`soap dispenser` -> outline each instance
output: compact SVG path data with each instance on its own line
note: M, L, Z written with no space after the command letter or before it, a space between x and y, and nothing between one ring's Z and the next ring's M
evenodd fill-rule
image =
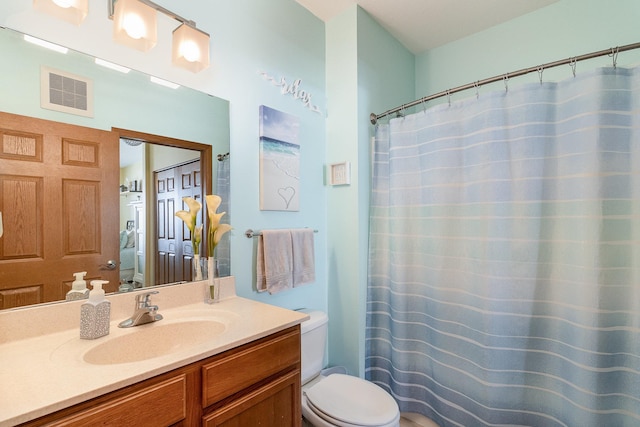
M88 273L86 272L78 272L74 273L75 279L72 284L72 288L66 295L66 301L87 299L89 295L89 290L86 286L86 282L83 277Z
M110 302L105 297L105 292L102 288L103 284L109 283L108 281L98 280L93 280L91 283L92 289L89 294L89 298L87 302L83 303L81 307L80 328L80 339L95 339L109 334L110 320Z

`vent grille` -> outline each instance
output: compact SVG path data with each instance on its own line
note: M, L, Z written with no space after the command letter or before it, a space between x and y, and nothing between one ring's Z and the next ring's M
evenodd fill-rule
M90 79L46 67L42 67L41 87L41 106L44 108L89 117L93 117L93 106L92 83Z

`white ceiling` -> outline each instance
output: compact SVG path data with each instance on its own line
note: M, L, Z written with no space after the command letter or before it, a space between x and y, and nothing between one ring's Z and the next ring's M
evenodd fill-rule
M546 6L559 0L295 0L325 22L338 15L350 6L357 4L368 13L384 28L415 55L475 33Z

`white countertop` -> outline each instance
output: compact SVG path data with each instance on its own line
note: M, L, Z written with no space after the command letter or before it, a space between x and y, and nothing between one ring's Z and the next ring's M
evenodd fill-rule
M197 282L174 287L160 288L160 294L152 296L153 302L159 306L164 319L155 323L126 329L118 328L117 324L133 313L134 294L121 294L108 299L112 302L110 335L94 340L80 340L79 335L79 323L71 328L68 320L57 320L66 317L55 315L62 310L76 312L79 321L80 302L57 304L0 314L0 330L6 331L0 337L0 427L16 425L186 365L271 334L302 322L308 318L306 314L234 296L236 291L227 292L219 303L209 305L201 301L204 284ZM84 353L96 345L139 328L147 328L187 319L206 319L210 317L220 319L227 328L220 334L191 346L154 358L137 362L102 365L90 365L82 359ZM17 339L4 328L23 330L25 339ZM38 323L47 331L43 334L37 334ZM63 323L67 323L52 329L51 323ZM28 327L24 322L37 323ZM66 316L73 319L77 316Z

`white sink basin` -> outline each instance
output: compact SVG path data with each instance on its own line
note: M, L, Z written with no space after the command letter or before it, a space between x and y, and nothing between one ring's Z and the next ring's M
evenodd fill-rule
M114 337L94 346L83 355L83 360L89 364L100 365L106 365L136 362L163 356L178 351L201 344L216 337L226 330L226 324L213 320L199 320L187 320L171 323L156 322L136 327L131 332L124 335Z
M139 362L165 356L184 351L188 351L202 345L206 346L223 334L239 320L239 316L235 313L222 310L178 310L165 312L165 318L159 321L130 328L117 328L117 321L112 322L110 334L95 340L83 340L76 337L66 341L52 351L50 355L50 361L57 363L78 363L94 365L112 365Z

